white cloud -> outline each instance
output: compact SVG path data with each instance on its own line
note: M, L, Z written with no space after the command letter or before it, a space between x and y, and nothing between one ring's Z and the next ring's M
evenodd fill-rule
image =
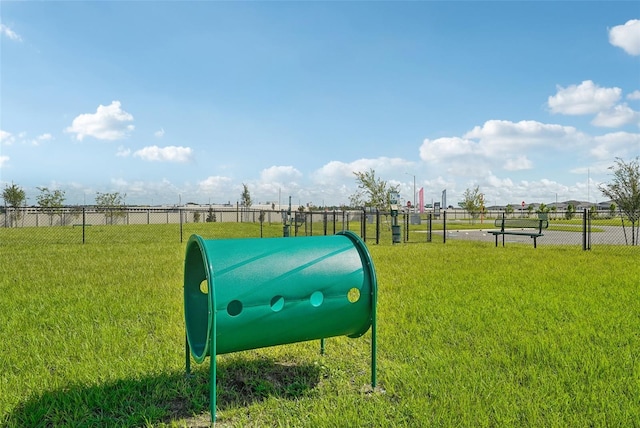
M210 176L205 179L199 182L198 183L199 190L202 192L210 193L214 192L219 193L226 193L229 187L232 182L231 178L222 176Z
M630 55L636 56L640 54L640 20L636 19L627 21L624 25L619 25L614 27L609 30L609 42L613 45L621 48Z
M514 171L532 169L533 165L531 161L524 155L521 155L515 158L509 159L508 158L504 166L504 169L510 171Z
M348 177L353 177L353 169L351 165L347 163L340 161L331 161L324 165L313 174L319 181L323 182L327 181L332 182L336 180L341 180Z
M0 143L8 146L16 143L37 146L44 142L50 141L54 139L50 133L45 133L40 135L35 138L27 139L27 132L21 132L16 136L6 131L0 130Z
M41 143L53 140L53 136L49 133L45 133L40 135L31 141L31 145L35 146L39 146Z
M257 182L248 183L253 195L255 190L257 194L265 195L273 199L276 195L284 193L286 195L295 193L300 197L301 187L300 183L303 178L303 174L297 169L292 166L272 166L261 171L260 178ZM237 192L239 195L243 187L239 187Z
M468 139L456 137L447 137L433 140L425 139L419 150L420 158L426 161L440 161L460 157L464 157L475 154L478 154L481 150L477 142L472 141Z
M640 112L634 111L625 103L614 106L610 110L599 112L591 123L596 126L614 128L621 127L628 124L636 124L640 125Z
M16 33L10 28L4 24L0 24L0 34L4 35L5 36L14 41L18 41L18 42L22 41L22 40L21 36Z
M541 178L537 180L526 180L514 181L509 178L501 178L489 172L488 176L478 182L470 183L469 187L473 187L473 185L478 185L484 194L485 206L512 204L518 210L522 201L526 203L535 202L541 202L548 203L555 202L556 198L560 201L575 198L582 198L578 195L586 194L585 189L579 189L579 184L572 186L568 186L546 178ZM449 199L450 201L457 201L456 196L452 195ZM458 192L458 197L462 198L462 192ZM455 202L451 204L456 206Z
M0 130L0 144L8 145L12 145L15 141L15 137L9 132L2 130Z
M117 151L116 154L117 157L128 157L131 153L131 149L123 147L124 146L119 146Z
M589 153L598 160L610 161L616 157L624 158L637 156L640 151L640 133L616 132L594 137L594 144Z
M508 178L502 179L498 177L491 173L490 172L486 179L486 182L491 186L497 188L510 188L514 186L514 184L511 179Z
M176 146L159 147L154 145L155 146L149 146L134 152L133 155L147 161L172 162L182 163L190 161L192 157L192 149L188 147Z
M548 97L548 105L552 113L558 113L568 115L577 115L592 114L609 109L620 99L622 90L616 87L612 88L604 88L600 87L590 80L586 80L579 85L571 85L565 88L558 85L556 95Z
M640 90L637 90L633 92L629 94L628 94L626 98L629 100L640 100Z
M140 203L147 204L178 204L180 201L181 194L185 189L178 187L165 178L158 181L130 180L120 177L111 178L109 186L103 189L83 189L81 192L87 195L93 194L97 191L108 191L106 192L118 191L126 196L126 204L132 204Z
M313 179L317 184L324 185L331 185L348 180L355 183L355 179L354 172L365 172L372 168L375 171L377 176L384 179L385 176L392 175L397 175L399 170L402 174L405 172L410 172L415 166L414 162L399 158L379 157L381 158L366 158L360 159L347 163L339 161L332 161L326 164L312 174Z
M461 137L451 137L432 140L425 139L419 150L421 159L427 163L427 170L433 173L441 173L451 177L486 177L491 170L519 171L533 169L536 153L556 153L575 148L593 140L588 136L571 127L554 124L547 124L535 121L525 121L515 122L500 120L489 120L482 125L475 127Z
M570 142L579 139L581 135L575 128L556 124L547 124L535 121L524 121L514 122L502 120L489 120L482 126L477 126L463 136L466 139L478 139L480 144L479 153L487 155L494 155L512 151L520 152L524 149L534 146L547 145L557 142Z
M113 178L110 180L112 185L116 187L129 187L131 186L129 182L128 181L122 178Z
M602 160L600 161L592 162L588 165L576 167L569 170L572 174L585 176L599 174L603 175L609 173L609 168L612 164L611 160Z
M132 115L122 109L120 101L114 101L108 106L99 105L95 114L88 113L77 116L73 121L71 126L65 129L65 132L71 133L75 133L77 140L82 141L84 137L89 136L102 140L115 140L124 138L134 129L134 125L130 124L134 119Z
M163 128L161 128L161 129L155 132L154 135L154 136L158 138L162 138L164 136L165 132Z
M314 172L311 175L312 180L322 187L327 188L333 188L348 180L354 180L353 167L351 164L339 161L330 161Z
M0 155L0 168L1 168L5 167L8 163L10 159L10 157L8 156Z
M261 181L268 183L281 183L298 180L302 177L302 173L294 167L290 166L273 166L263 170L260 175Z

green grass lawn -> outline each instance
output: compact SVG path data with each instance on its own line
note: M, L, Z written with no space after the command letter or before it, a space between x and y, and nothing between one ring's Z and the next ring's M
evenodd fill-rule
M328 338L324 357L319 354L319 343L315 341L218 356L218 426L243 426L638 426L640 419L640 254L635 248L623 253L600 247L588 252L571 247L517 245L495 248L492 243L468 242L389 244L369 245L378 276L378 389L370 391L370 333L358 339ZM114 225L99 232L105 235L99 243L31 245L3 230L0 258L0 426L200 426L208 423L208 363L191 365L195 377L184 378L184 337L182 275L185 244L172 239L157 240L153 237L176 232L160 226L129 227L126 233ZM210 237L260 236L257 225L188 225L188 233L195 231ZM281 226L275 225L264 236L281 236Z

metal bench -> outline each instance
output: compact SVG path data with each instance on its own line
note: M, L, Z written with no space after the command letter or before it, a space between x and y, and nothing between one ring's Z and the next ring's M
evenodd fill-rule
M498 236L502 235L502 244L505 245L505 235L528 236L532 238L534 243L534 248L537 248L537 238L543 236L542 229L548 228L548 220L544 219L512 218L503 218L496 219L494 223L496 227L500 227L500 230L487 231L495 236L496 248L498 245Z

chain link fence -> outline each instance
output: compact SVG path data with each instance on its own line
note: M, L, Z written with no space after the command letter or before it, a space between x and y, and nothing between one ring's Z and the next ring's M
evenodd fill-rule
M48 209L29 207L0 209L0 245L30 245L86 243L130 243L133 234L138 242L185 241L193 232L210 237L230 237L245 236L248 232L257 237L330 235L342 230L351 230L359 234L368 244L437 242L444 243L450 240L468 240L498 242L490 231L501 228L495 222L502 218L539 218L539 214L522 212L509 214L499 211L470 216L462 210L444 210L440 212L418 213L403 212L394 217L388 212L376 210L288 211L244 209L239 207L122 207L107 209L91 206ZM549 224L538 241L538 246L567 245L580 247L586 251L599 246L612 251L625 251L631 248L639 248L639 225L633 225L620 214L585 210L581 212L557 212L544 214ZM516 243L532 243L529 236L505 235L505 245Z
M612 217L609 212L598 212L585 210L581 212L559 212L552 214L514 215L510 218L540 218L548 221L548 227L542 230L543 236L538 238L538 245L550 246L555 245L566 245L579 246L584 250L589 250L595 247L605 247L613 251L622 251L626 248L640 248L638 240L639 233L638 224L633 228L630 222L620 215ZM496 215L477 219L447 219L443 221L446 225L446 239L466 239L496 242L496 237L488 231L500 229L501 213ZM531 243L531 238L525 235L505 235L506 243ZM468 229L469 223L475 223L474 227Z
M176 242L186 241L193 232L212 237L237 237L252 233L257 237L329 235L342 230L351 230L354 213L346 211L294 212L271 210L254 210L230 207L183 207L155 208L120 207L109 209L90 206L48 209L30 207L18 208L0 208L0 245L28 245L86 243L125 243L133 240L150 242L166 240Z

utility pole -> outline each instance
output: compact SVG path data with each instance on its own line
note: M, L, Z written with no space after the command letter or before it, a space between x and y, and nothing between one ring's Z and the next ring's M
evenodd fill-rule
M413 195L414 213L417 212L415 207L417 206L416 195L416 178L414 174L413 177Z
M415 214L416 200L416 177L414 174L410 174L405 172L406 175L413 176L413 211Z

